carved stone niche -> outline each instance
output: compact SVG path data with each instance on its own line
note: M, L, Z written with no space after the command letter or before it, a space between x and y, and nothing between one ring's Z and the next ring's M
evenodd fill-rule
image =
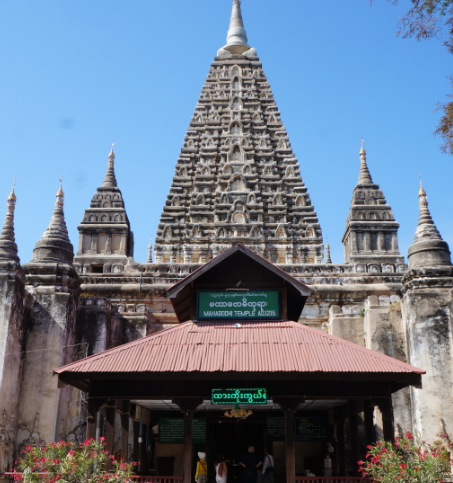
M112 265L111 270L112 273L123 273L124 271L124 266L119 264L115 264L117 265Z

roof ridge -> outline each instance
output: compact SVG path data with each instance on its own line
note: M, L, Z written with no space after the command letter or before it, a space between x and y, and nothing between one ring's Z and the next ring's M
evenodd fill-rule
M347 345L353 349L372 356L378 359L384 359L389 362L393 364L401 367L406 369L411 368L411 370L415 369L420 373L425 375L426 371L410 364L399 360L387 355L359 345L337 336L332 334L328 334L324 332L304 324L299 323L294 321L290 321L289 320L290 324L294 324L300 328L311 332L319 336L320 335L323 337L329 338L335 342Z

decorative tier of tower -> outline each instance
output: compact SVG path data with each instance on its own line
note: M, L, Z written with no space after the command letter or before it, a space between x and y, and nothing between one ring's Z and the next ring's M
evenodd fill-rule
M127 215L123 198L121 191L118 187L114 169L115 155L112 148L108 157L108 169L102 185L93 197L89 208L85 210L83 220L78 227L79 233L79 247L73 263L79 273L93 272L108 273L119 273L123 271L129 257L133 257L133 235Z
M346 223L346 229L342 241L344 245L345 262L354 264L357 272L398 272L403 273L407 267L404 263L404 259L399 252L397 232L400 224L395 221L391 207L387 203L385 197L378 184L373 183L367 164L366 152L362 145L359 152L360 162L360 167L358 183L354 189L349 212Z
M204 263L237 242L241 242L270 261L281 264L304 263L322 263L323 255L322 232L307 190L301 178L298 162L293 152L274 97L255 50L248 47L240 9L240 2L235 0L227 44L212 64L206 81L203 87L176 166L176 170L158 228L155 249L155 263Z

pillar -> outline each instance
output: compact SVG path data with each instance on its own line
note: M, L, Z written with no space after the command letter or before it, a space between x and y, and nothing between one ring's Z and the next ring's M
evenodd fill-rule
M370 401L365 401L364 406L364 416L365 428L366 440L367 446L375 442L376 438L374 426L374 404Z
M99 408L96 400L88 399L87 412L87 420L86 439L96 438L96 427L97 415Z
M337 431L338 449L339 469L340 475L345 476L346 472L345 455L345 439L344 420L342 419L337 422Z
M380 410L382 414L383 424L383 432L384 440L392 442L394 441L394 429L393 414L392 401L391 396L378 401L378 405Z
M385 252L385 244L384 233L382 232L378 232L378 244L377 242L379 252Z
M132 460L136 462L140 461L139 460L139 431L140 423L136 421L133 421L133 449ZM140 467L136 467L137 472L140 472L141 468Z
M392 251L395 253L399 253L399 249L397 233L393 233L392 236Z
M295 447L294 434L295 432L294 415L300 405L305 400L302 398L293 397L295 398L275 398L273 402L279 404L285 416L285 442L286 464L286 479L287 483L296 483L295 466Z
M192 438L193 416L195 413L198 406L203 402L203 398L180 398L176 399L173 399L173 403L178 405L184 416L184 429L183 452L183 479L182 483L191 483L193 478L192 471Z
M351 469L356 476L358 467L357 463L358 459L358 431L356 403L355 401L349 401L348 405L349 409L349 420L350 438L351 444L350 459L350 463Z
M106 444L105 448L110 454L114 454L114 447L115 425L115 421L116 409L113 402L109 400L107 407L106 406L105 430ZM106 469L109 470L111 467L111 463L109 460L106 465Z
M351 234L351 249L352 253L356 253L358 252L357 237L357 233L354 231L352 231Z
M121 459L126 462L129 462L128 455L129 429L129 401L117 401L117 406L120 412L121 430L121 445L120 449L121 453Z
M364 252L370 252L371 250L371 246L370 233L368 232L364 232Z

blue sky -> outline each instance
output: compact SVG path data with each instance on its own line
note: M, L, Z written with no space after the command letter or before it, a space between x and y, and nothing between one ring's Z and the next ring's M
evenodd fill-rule
M135 236L135 259L145 262L148 240L154 237L181 146L208 69L219 47L224 46L232 0L67 0L0 0L0 199L6 200L14 175L17 179L16 237L22 263L30 261L34 245L50 221L60 174L64 176L65 212L71 239L77 250L77 226L105 174L111 141L115 141L116 174ZM409 0L402 0L396 7L385 0L368 1L243 0L243 14L250 44L257 49L272 88L322 228L331 245L334 264L343 262L342 238L352 191L358 178L360 137L364 138L373 180L380 185L401 226L399 233L400 247L405 256L413 237L418 217L418 174L421 170L433 217L444 239L453 245L452 195L453 159L439 152L440 139L432 135L440 117L435 104L445 99L453 69L452 59L438 41L418 42L396 38L397 20L409 7Z

